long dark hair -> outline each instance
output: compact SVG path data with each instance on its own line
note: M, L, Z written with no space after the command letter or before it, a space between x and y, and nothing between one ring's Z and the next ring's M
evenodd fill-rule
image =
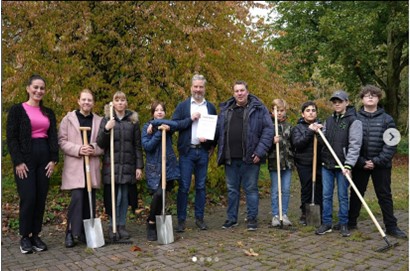
M160 105L161 105L164 111L165 112L166 112L166 108L164 102L158 101L154 101L153 103L152 101L151 108L151 116L153 117L154 114L157 106Z
M27 83L27 87L28 87L32 84L34 80L39 80L43 81L46 86L46 82L44 78L37 74L33 74L28 80ZM39 104L40 108L40 110L44 116L49 117L47 113L43 104L43 100L41 100ZM29 99L29 95L27 92L28 97Z

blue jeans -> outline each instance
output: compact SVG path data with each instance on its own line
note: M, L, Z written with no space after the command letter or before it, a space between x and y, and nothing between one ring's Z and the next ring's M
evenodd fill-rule
M247 164L240 159L232 159L231 165L225 165L225 172L227 185L228 195L228 200L227 219L231 221L238 222L238 211L240 199L240 189L241 183L246 195L247 211L247 220L257 220L259 199L258 188L258 180L260 169L260 164Z
M337 185L339 205L339 209L338 216L340 224L348 224L348 210L349 206L348 193L349 183L348 181L340 169L332 169L330 170L323 167L322 168L323 197L323 203L322 224L328 225L332 225L333 200L334 182L336 178Z
M179 162L181 177L179 181L179 186L177 198L177 216L179 221L186 221L187 211L188 195L190 188L192 176L194 172L195 180L195 188L196 192L195 197L195 219L203 219L206 197L206 183L208 164L208 151L203 148L190 148L187 155L181 155Z
M282 204L282 214L286 214L287 216L288 207L290 196L291 176L292 172L290 168L285 170L281 170L280 175L281 173L281 182ZM272 216L279 215L278 181L278 175L276 170L272 170L271 172L270 170L271 186L271 196Z
M128 184L119 184L117 193L116 198L116 222L117 226L120 225L122 226L126 224L127 213L128 209ZM110 219L109 226L113 225L112 224L112 218L113 217L109 216L109 221Z

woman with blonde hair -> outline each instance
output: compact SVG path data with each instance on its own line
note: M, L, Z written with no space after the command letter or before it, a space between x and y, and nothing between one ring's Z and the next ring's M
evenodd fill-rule
M100 157L104 152L96 143L98 132L102 117L92 112L95 103L93 93L88 89L83 89L79 95L78 101L79 109L67 113L60 124L58 135L59 145L64 154L64 165L62 175L62 184L61 189L71 191L71 201L68 208L65 246L68 248L75 246L75 239L85 243L85 237L83 223L83 219L90 219L90 209L86 184L85 161L84 157L89 155L91 180L92 188L92 202L93 214L95 214L95 195L96 189L99 189L101 184ZM84 144L82 131L80 131L80 127L88 127L92 129L87 132L88 144Z
M98 146L105 150L103 162L104 203L106 212L109 217L109 236L111 240L129 239L130 235L125 228L128 208L129 204L136 206L137 202L136 181L142 179L143 160L140 130L138 116L137 112L127 109L127 101L125 93L119 91L114 94L113 99L114 116L111 120L107 111L106 116L102 121L97 141ZM114 160L115 182L116 206L116 221L117 227L115 235L112 226L112 210L111 187L111 176L110 137L111 129L114 129Z

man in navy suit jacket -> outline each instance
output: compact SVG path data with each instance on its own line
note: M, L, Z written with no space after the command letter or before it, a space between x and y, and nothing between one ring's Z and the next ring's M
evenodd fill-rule
M191 97L178 104L173 115L172 119L178 123L178 129L179 133L178 142L178 147L181 178L179 181L179 186L177 198L177 209L178 225L175 231L180 232L185 231L185 224L187 213L188 194L190 189L192 174L193 172L195 176L195 188L196 192L195 199L195 222L198 228L205 231L208 227L204 221L204 212L206 197L206 182L209 156L215 147L217 141L212 141L197 137L198 119L204 115L217 115L215 106L204 99L206 79L203 75L195 74L191 81Z

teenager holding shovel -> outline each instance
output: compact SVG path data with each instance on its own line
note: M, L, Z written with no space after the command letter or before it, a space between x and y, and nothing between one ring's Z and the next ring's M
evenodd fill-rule
M273 227L281 226L281 223L279 215L278 180L281 179L282 213L282 224L285 226L291 226L292 224L287 215L290 193L291 179L293 163L293 154L290 142L292 125L286 121L286 111L288 108L286 101L279 99L274 99L272 103L272 122L275 123L274 117L275 119L274 106L277 110L278 135L273 137L273 143L268 153L268 168L270 173L271 183L271 196L272 216L273 214L272 223ZM278 173L276 148L276 144L279 144L280 176Z
M96 143L98 132L102 118L96 114L92 112L94 105L94 97L92 92L88 89L84 89L80 93L78 100L79 109L69 112L63 119L60 124L58 135L59 145L64 154L64 165L62 175L62 190L69 190L71 193L71 201L68 208L67 221L67 225L65 241L65 246L68 248L74 247L77 240L85 243L85 238L83 220L90 218L90 209L87 190L84 157L89 156L89 162L92 190L92 202L93 214L95 214L95 195L96 189L99 189L101 184L100 157L104 152ZM86 132L89 144L85 145L80 127L90 127L91 131Z
M340 234L344 237L351 236L348 227L348 212L349 204L348 193L349 183L345 175L351 176L351 171L359 156L360 150L362 143L362 125L361 121L357 119L354 107L349 105L348 94L342 90L338 90L330 98L334 112L326 121L324 126L323 133L340 161L345 166L342 170L328 148L322 148L322 171L323 193L323 200L322 223L315 233L321 235L332 231L333 196L335 183L337 184L337 192L339 204L339 210L338 215L340 226Z
M161 170L162 160L162 144L161 146L162 132L158 127L160 126L167 131L166 134L166 176L167 182L166 187L166 191L171 191L174 186L174 181L180 179L180 171L175 153L172 146L172 133L176 130L177 124L176 122L164 119L166 112L165 104L161 102L156 101L151 104L151 114L153 119L144 124L142 131L142 145L146 154L146 178L149 192L152 196L150 211L147 221L147 239L150 241L157 241L156 216L161 214L162 204Z
M141 142L141 136L137 112L127 109L127 101L125 93L119 91L114 94L113 99L114 115L112 119L109 118L109 112L106 112L106 117L102 120L97 141L98 146L105 150L103 162L104 203L106 212L109 216L109 238L112 240L127 239L131 238L125 227L128 208L129 205L136 207L137 200L136 181L142 179L143 160ZM112 208L111 185L111 168L110 145L110 137L111 129L114 129L114 154L116 209L116 220L117 228L114 234L112 224Z
M294 159L298 174L301 186L301 203L300 207L301 211L301 215L299 223L303 225L307 225L306 210L306 205L311 203L312 195L312 185L314 142L315 130L323 127L317 119L317 105L312 101L303 102L301 109L301 113L302 117L299 119L297 124L292 130L291 140L294 151ZM316 175L314 197L314 203L319 205L321 209L322 203L322 185L321 162L321 158L320 151L317 151ZM317 150L321 150L321 145L318 144Z

